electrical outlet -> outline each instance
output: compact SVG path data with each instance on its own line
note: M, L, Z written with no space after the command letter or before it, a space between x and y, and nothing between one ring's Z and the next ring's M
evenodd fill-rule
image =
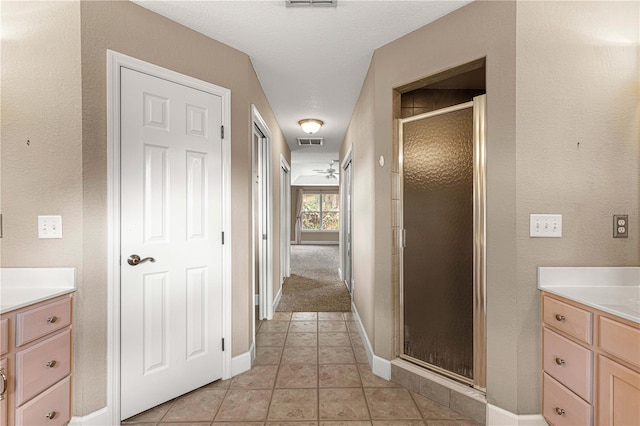
M614 214L613 217L613 238L628 238L628 225L629 227L628 219L628 215Z
M38 216L38 239L51 239L62 238L62 217L53 215L54 216Z
M530 214L530 237L553 238L558 238L562 237L562 214Z

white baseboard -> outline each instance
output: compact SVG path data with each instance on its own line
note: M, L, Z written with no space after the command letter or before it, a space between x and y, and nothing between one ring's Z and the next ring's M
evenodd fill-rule
M111 413L107 406L94 412L84 416L73 416L69 422L69 426L112 426L115 424L119 424L119 420L114 422L111 417Z
M373 368L373 349L366 333L363 326L356 307L354 301L353 303L353 299L351 305L353 316L354 314L356 324L365 349L369 364Z
M282 294L282 286L281 284L280 288L277 293L272 306L273 306L272 311L273 312L275 313L280 302Z
M486 416L486 426L548 426L542 415L517 415L501 408L487 403Z
M352 312L354 315L356 324L363 343L372 372L376 375L387 380L391 380L391 362L383 358L377 356L374 352L368 336L365 331L355 305L352 300Z
M250 370L252 365L252 357L253 343L252 348L248 351L232 358L231 363L231 376L233 377L240 374Z
M376 375L386 380L391 380L391 362L383 358L379 357L374 354L373 359L372 372Z

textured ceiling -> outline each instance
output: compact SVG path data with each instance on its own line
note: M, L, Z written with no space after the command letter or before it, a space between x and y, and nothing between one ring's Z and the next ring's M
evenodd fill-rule
M306 149L297 146L296 137L304 135L297 123L301 118L318 118L326 123L316 135L325 138L324 147L312 149L327 153L337 153L341 144L374 50L466 4L471 1L338 0L337 7L285 7L285 0L187 1L155 1L134 1L144 7L248 54L264 90L292 151Z

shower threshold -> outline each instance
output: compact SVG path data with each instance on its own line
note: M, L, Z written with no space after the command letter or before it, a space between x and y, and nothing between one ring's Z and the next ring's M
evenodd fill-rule
M444 376L402 358L397 358L391 361L391 381L399 384L411 391L419 394L451 409L479 423L484 425L486 421L486 408L487 402L485 392L474 388L469 385Z

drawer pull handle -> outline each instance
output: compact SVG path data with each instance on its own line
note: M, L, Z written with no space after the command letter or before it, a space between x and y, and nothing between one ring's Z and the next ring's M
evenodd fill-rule
M52 368L56 366L57 364L58 363L54 360L47 362L46 365L47 367Z
M564 322L566 318L565 317L564 315L557 314L556 313L555 318L558 322Z
M56 316L52 316L46 319L47 323L52 324L56 323L58 319Z
M56 417L57 413L58 412L53 411L48 413L45 416L47 419L52 420Z
M561 408L557 407L555 407L555 411L557 415L564 416L565 414L565 410Z
M565 360L557 357L555 359L556 364L561 366L565 364Z
M0 392L0 401L4 400L6 398L7 384L7 377L4 369L0 369L0 376L2 379L2 392Z

